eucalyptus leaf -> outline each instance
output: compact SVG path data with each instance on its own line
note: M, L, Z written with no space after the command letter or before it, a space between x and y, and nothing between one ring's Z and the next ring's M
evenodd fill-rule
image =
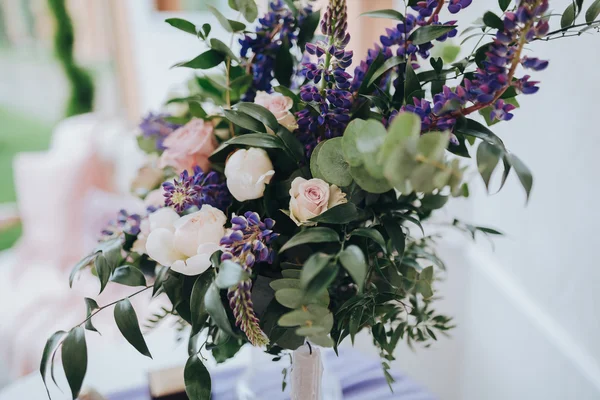
M321 172L319 168L318 161L318 155L320 151L323 147L326 141L322 141L314 149L310 158L310 171L313 178L321 179L324 180L324 177Z
M345 161L342 148L342 138L334 138L326 141L318 153L317 163L319 171L326 182L342 187L349 186L352 182L352 177L350 174L348 163Z
M79 395L87 369L87 348L85 336L85 331L83 327L79 326L69 332L62 345L62 362L64 371L72 394L72 398L76 399Z
M296 288L300 288L301 286L300 280L299 280L301 273L299 270L297 275L298 276L293 279L289 278L279 279L272 281L269 285L273 290L277 291L283 289Z
M308 338L310 342L322 347L329 348L334 346L334 343L332 339L328 336L320 335L316 335L318 336L311 336Z
M300 289L290 288L278 290L275 294L275 297L278 302L285 307L292 309L295 309L301 306L303 302L304 294L303 290Z
M385 193L391 190L392 186L387 179L383 178L374 178L367 170L364 166L350 168L350 173L353 179L359 187L370 193L378 194Z
M150 358L152 358L139 326L137 315L128 298L126 298L117 303L114 310L114 316L116 324L122 334L128 342L142 354Z

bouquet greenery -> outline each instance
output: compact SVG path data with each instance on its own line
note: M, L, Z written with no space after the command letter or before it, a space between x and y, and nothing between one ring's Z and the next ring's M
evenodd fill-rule
M40 367L43 380L58 348L73 397L78 396L87 367L85 330L95 331L93 316L113 305L115 321L124 338L143 355L151 356L129 298L149 290L154 298L164 292L173 306L149 321L150 325L169 314L178 317L189 329L189 358L185 370L186 391L191 399L210 399L210 377L200 355L209 351L218 362L231 358L248 342L277 357L306 343L336 349L343 340L367 329L381 353L385 376L399 341L426 343L452 328L452 319L434 311L436 273L445 266L436 253L437 234L428 234L423 223L452 198L470 195L464 173L475 153L477 168L487 187L495 170L503 167L502 186L513 169L529 197L533 182L532 173L489 127L512 119L518 96L538 92L538 83L521 70L541 71L549 64L523 52L531 42L581 34L599 27L600 0L583 7L584 0L573 1L560 17L561 28L550 30L549 0L500 0L496 10L487 12L475 25L464 30L464 43L476 42L475 50L463 59L451 60L461 47L441 43L458 35L456 21L440 22L443 13L456 14L470 5L471 0L408 0L403 10L370 11L367 16L397 20L397 27L387 30L351 74L353 53L346 48L349 42L346 0L331 0L322 15L309 0L273 0L267 13L251 28L212 9L219 23L233 36L229 45L212 35L209 23L199 26L181 19L167 19L168 24L199 39L208 49L193 59L174 66L201 71L191 84L189 97L171 99L169 103L187 105L180 115L151 114L140 123L139 146L154 157L160 183L135 191L148 202L145 215L124 212L105 230L97 248L74 268L70 284L86 268L98 277L101 292L109 282L141 288L118 302L102 306L86 297L87 319L67 332L59 331L48 340ZM259 12L253 0L229 0L229 5L251 24ZM450 220L447 225L470 234L499 235L495 230ZM431 57L434 46L444 46L443 57ZM241 45L241 52L233 52L234 37Z

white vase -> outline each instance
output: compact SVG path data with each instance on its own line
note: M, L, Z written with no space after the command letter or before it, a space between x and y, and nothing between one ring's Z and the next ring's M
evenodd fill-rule
M289 354L283 356L279 361L272 361L274 356L264 353L261 349L253 348L248 365L237 384L236 391L238 400L342 400L342 390L338 379L328 370L323 350L315 346L311 349L306 345ZM282 389L282 385L285 376L285 387Z

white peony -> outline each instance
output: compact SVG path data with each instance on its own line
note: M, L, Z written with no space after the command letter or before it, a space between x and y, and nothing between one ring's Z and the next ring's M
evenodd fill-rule
M247 150L242 149L235 152L227 161L224 173L226 177L227 187L234 198L241 202L249 200L261 198L264 194L266 185L270 182L275 172L272 163L265 150L257 148L251 148Z
M165 266L169 266L174 271L191 276L198 275L206 271L211 265L210 256L220 248L219 243L225 232L224 226L227 220L223 212L209 205L203 205L200 211L181 217L173 210L169 208L164 208L150 215L150 231L146 243L146 251L150 258ZM156 223L153 225L153 215Z

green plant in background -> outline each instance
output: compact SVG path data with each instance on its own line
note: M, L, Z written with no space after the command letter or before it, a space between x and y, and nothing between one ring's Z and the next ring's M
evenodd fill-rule
M56 55L62 66L69 81L71 93L67 105L65 113L67 117L92 111L93 106L94 94L94 85L90 74L76 63L73 53L74 39L73 25L67 10L64 0L48 0L50 10L55 20L56 32L55 30L54 44Z

